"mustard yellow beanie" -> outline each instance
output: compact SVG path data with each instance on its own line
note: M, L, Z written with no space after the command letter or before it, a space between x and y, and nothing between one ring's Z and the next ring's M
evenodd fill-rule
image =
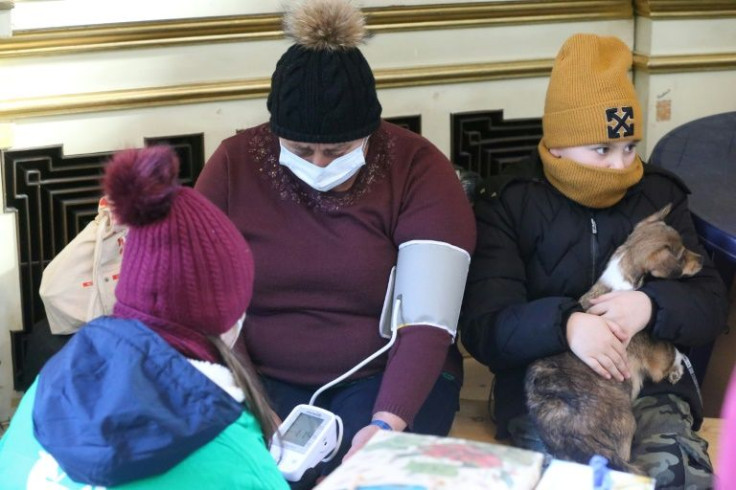
M563 45L555 59L546 96L543 120L543 137L546 148L561 148L601 143L642 139L643 131L643 116L634 87L628 76L628 72L632 64L631 50L617 37L603 37L591 34L576 34L569 38Z

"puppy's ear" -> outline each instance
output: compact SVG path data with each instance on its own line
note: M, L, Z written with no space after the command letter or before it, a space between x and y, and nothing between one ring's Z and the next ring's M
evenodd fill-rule
M672 207L672 203L668 203L668 204L658 211L640 221L638 224L646 224L653 223L657 221L663 221L664 219L670 212Z

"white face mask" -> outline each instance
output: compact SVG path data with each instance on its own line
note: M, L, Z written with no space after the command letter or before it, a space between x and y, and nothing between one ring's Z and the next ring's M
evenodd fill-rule
M246 316L245 312L229 330L220 335L220 339L231 349L232 349L240 334Z
M337 158L324 167L320 167L298 156L292 152L281 143L279 163L288 168L301 180L316 190L323 192L331 190L345 182L358 172L365 163L364 148L368 138L365 138L361 145L348 153Z

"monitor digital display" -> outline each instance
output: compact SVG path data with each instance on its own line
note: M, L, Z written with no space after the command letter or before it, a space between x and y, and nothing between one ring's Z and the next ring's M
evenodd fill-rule
M282 440L299 446L304 447L315 432L322 422L322 418L303 413L300 413L283 435Z

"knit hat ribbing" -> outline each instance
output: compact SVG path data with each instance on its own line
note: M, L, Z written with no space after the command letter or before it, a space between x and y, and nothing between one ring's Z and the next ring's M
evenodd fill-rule
M254 270L251 251L243 237L227 217L203 196L191 188L180 186L177 181L179 162L171 148L161 146L143 149L122 151L114 155L107 167L103 184L117 220L129 227L116 295L117 299L113 312L117 317L138 319L186 356L216 363L219 358L207 335L217 336L229 330L244 313L251 299Z
M285 33L296 40L278 62L273 74L267 106L271 114L270 125L274 134L293 141L317 143L337 143L355 140L370 135L380 125L381 106L378 101L373 73L362 53L357 47L366 36L364 16L347 0L309 0L288 11L284 18Z
M589 34L576 34L569 38L563 45L555 59L546 96L543 124L544 140L547 148L562 148L609 142L641 140L643 132L643 114L633 85L628 76L632 61L631 50L617 37L605 37Z

